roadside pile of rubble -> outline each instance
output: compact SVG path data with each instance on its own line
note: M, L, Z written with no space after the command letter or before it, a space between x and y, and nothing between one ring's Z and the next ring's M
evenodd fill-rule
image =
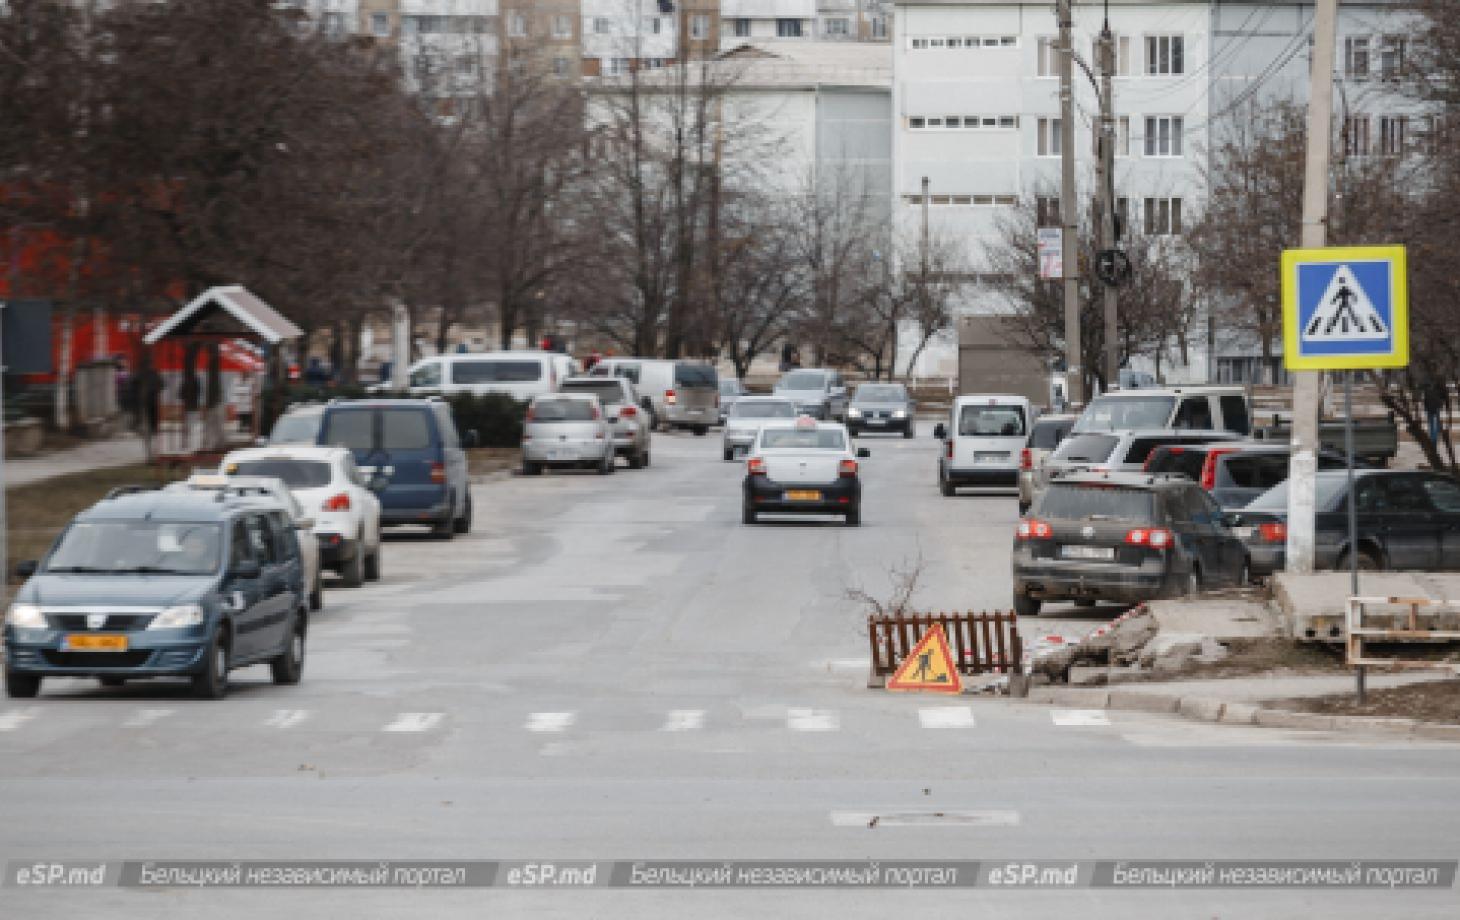
M1191 633L1161 633L1149 607L1142 604L1082 637L1044 636L1032 642L1026 657L1026 670L1033 683L1101 684L1126 679L1139 679L1149 676L1166 676L1182 671L1191 665L1219 662L1228 655L1227 647L1208 636Z

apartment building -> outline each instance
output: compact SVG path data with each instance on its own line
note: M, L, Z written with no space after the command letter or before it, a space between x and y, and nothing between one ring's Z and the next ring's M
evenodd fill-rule
M586 24L580 0L502 0L501 27L501 43L503 64L525 60L541 72L549 72L565 80L578 80L583 73L582 35Z

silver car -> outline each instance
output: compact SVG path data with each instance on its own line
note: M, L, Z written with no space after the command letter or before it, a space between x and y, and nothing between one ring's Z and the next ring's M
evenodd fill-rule
M848 406L847 391L839 371L827 369L795 369L786 373L775 386L774 395L790 400L796 404L798 412L820 420L842 420L846 417Z
M797 416L795 404L784 398L773 396L742 396L733 405L723 431L723 452L725 462L733 461L738 453L748 452L761 428L768 419L793 419Z
M858 386L847 411L847 428L854 437L865 432L878 432L901 433L904 438L913 438L915 433L915 405L904 384L868 382Z
M719 412L719 421L721 425L725 424L729 416L731 408L738 399L747 396L750 392L741 380L734 378L721 378L719 384L720 397Z
M527 410L522 440L523 470L524 475L539 475L545 467L582 468L595 469L601 474L611 474L615 468L614 443L603 408L597 396L590 393L558 393L535 398Z
M625 458L632 470L649 466L652 417L644 407L633 382L623 377L594 377L584 376L569 378L561 384L560 393L585 393L597 396L606 414L616 454Z

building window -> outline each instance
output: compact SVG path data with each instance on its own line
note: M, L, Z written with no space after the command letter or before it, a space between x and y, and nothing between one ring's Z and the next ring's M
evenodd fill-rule
M514 11L509 14L508 23L508 36L514 38L522 38L528 36L528 27L526 15L519 11Z
M1042 77L1055 77L1058 73L1058 65L1059 46L1057 40L1051 37L1042 37L1038 39L1037 56L1037 76Z
M459 77L467 77L474 76L477 71L477 62L474 56L468 55L461 55L456 60L456 72Z
M1346 117L1343 130L1344 149L1347 156L1354 157L1363 157L1368 155L1370 151L1370 118L1366 115Z
M1037 126L1037 155L1042 156L1060 156L1062 152L1061 118L1039 118Z
M609 34L611 27L610 19L606 17L595 17L593 20L593 30L595 34Z
M339 36L345 34L345 29L344 14L339 12L326 12L321 14L321 28L324 34L331 36Z
M554 15L552 23L552 33L554 38L563 39L571 39L573 36L572 17L565 15Z
M661 34L662 26L662 21L658 16L644 17L644 23L647 31L653 34Z
M1129 156L1130 122L1130 116L1120 116L1114 119L1114 156L1123 157ZM1094 133L1094 140L1093 153L1098 157L1101 152L1100 145L1101 137L1098 120L1096 124L1097 129Z
M743 38L750 37L751 33L751 20L748 18L737 18L732 20L734 36Z
M1407 146L1408 128L1408 116L1382 116L1379 123L1380 133L1380 154L1386 156L1398 156L1404 154Z
M777 36L783 38L798 38L802 37L802 21L798 19L776 19Z
M708 38L710 33L710 17L705 14L697 14L691 17L691 38L699 40Z
M630 61L628 58L612 58L607 60L608 66L608 74L611 76L619 76L628 73Z
M1060 203L1060 199L1056 197L1042 197L1035 198L1037 227L1057 227L1062 226L1062 219Z
M1403 36L1395 35L1387 35L1383 37L1380 49L1380 70L1382 79L1390 81L1397 80L1403 75L1407 45L1407 41Z
M1370 41L1368 37L1350 37L1345 40L1345 63L1344 72L1346 77L1355 80L1364 80L1368 78L1370 73Z
M1122 35L1113 35L1115 54L1115 61L1114 76L1125 77L1130 76L1130 41L1128 36ZM1098 73L1100 61L1099 46L1099 39L1092 40L1091 57L1092 66Z
M1163 116L1145 118L1145 157L1182 157L1182 146L1183 118Z
M373 36L382 38L389 37L391 33L390 24L390 18L388 13L373 13L371 17L371 28Z
M1146 36L1147 74L1165 76L1185 74L1184 59L1184 37L1180 35Z
M824 23L825 34L831 36L846 37L849 33L849 20L845 18L838 17L826 19Z
M873 38L884 39L888 38L887 31L887 23L885 18L881 17L875 17L871 19L871 34Z
M1160 236L1179 235L1182 231L1182 210L1180 198L1145 198L1145 232L1147 236Z
M570 63L568 59L563 57L555 57L553 60L553 71L556 76L562 77L570 75Z

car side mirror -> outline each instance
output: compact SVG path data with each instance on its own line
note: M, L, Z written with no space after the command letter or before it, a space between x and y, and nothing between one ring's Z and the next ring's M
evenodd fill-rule
M465 448L478 448L480 441L480 437L477 430L473 429L465 432L462 438L462 443Z
M367 487L371 492L378 493L383 491L389 486L390 480L389 476L384 473L375 473L369 478Z
M865 447L861 447L856 450L856 457L859 459L865 459L870 457L871 455L870 449Z
M947 436L947 431L946 427L942 422L935 425L933 436L937 439L944 440Z
M259 563L255 560L250 559L238 562L231 568L230 573L233 577L244 580L250 580L259 578L262 574L262 569Z
M17 578L29 578L33 576L38 569L38 562L35 560L25 560L17 563L14 567L14 573Z

